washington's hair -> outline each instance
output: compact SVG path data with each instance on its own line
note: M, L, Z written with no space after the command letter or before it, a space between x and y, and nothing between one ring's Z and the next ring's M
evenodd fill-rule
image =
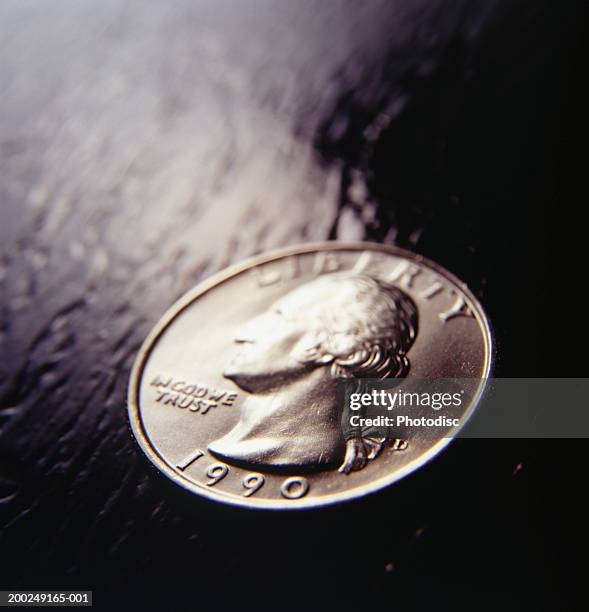
M314 321L310 330L296 348L295 355L302 363L330 365L333 378L376 378L403 377L409 372L410 364L407 354L417 335L418 318L416 305L406 293L396 286L364 273L338 272L322 276L311 283L318 301L306 306L304 314L306 321ZM312 288L307 284L306 292Z

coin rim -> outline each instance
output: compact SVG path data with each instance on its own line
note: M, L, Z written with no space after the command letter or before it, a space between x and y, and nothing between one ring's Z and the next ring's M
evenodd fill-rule
M187 292L170 307L154 326L140 347L131 372L127 397L127 411L132 433L144 453L159 471L183 488L212 500L219 501L235 506L253 509L291 510L326 506L363 497L389 486L425 465L442 451L455 437L443 438L414 460L392 474L387 475L367 484L343 492L328 494L318 498L304 498L296 500L274 500L242 498L233 494L208 488L180 474L170 466L165 458L154 448L144 427L139 406L139 392L144 367L159 337L178 315L198 298L225 281L253 267L290 256L323 251L375 251L405 258L430 268L451 282L465 294L482 330L485 343L485 362L481 382L462 423L463 427L477 408L486 389L494 358L494 340L491 325L479 301L463 282L436 263L418 254L398 247L369 242L334 242L305 243L273 250L248 258L237 264L232 265L216 273Z

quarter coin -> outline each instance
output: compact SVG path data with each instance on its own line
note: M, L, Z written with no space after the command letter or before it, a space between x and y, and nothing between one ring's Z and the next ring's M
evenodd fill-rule
M143 344L133 368L128 391L128 412L134 437L151 462L172 481L194 493L221 502L247 507L285 509L321 506L355 498L385 487L415 471L441 451L452 438L418 432L392 439L345 438L341 426L342 408L337 391L338 381L355 378L454 379L477 379L460 409L463 420L473 413L481 397L492 365L492 338L488 321L480 304L464 284L438 265L406 250L370 243L325 242L291 247L263 254L226 269L189 291L163 316Z

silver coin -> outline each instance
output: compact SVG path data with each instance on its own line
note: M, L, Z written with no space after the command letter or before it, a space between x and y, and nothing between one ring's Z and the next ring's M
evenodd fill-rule
M320 506L358 497L385 487L419 468L446 447L451 438L418 433L403 440L345 440L335 386L341 377L474 378L480 380L463 407L465 415L474 412L490 373L493 350L490 328L482 307L462 282L433 262L405 250L376 244L327 242L288 248L264 254L222 271L187 293L162 317L144 343L133 367L129 388L128 411L134 437L153 464L175 483L199 495L238 506L284 509Z

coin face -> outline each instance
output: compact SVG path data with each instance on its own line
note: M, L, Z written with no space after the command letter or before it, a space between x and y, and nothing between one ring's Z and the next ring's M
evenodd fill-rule
M135 438L154 465L177 484L201 496L240 506L283 509L321 506L357 497L387 486L422 466L443 449L451 439L417 431L405 438L382 440L343 438L337 380L353 378L466 378L479 380L463 405L463 416L474 412L491 369L492 342L489 324L479 303L463 284L439 266L411 252L376 244L327 242L294 247L261 255L219 273L186 294L165 314L143 344L132 371L128 400L129 417Z

